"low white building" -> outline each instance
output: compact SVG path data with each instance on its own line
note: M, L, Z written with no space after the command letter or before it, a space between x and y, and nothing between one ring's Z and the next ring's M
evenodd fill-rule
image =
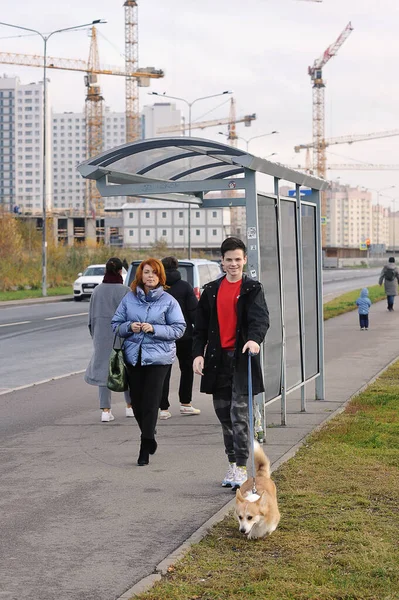
M188 247L188 233L189 211L190 209L191 231L191 248L203 250L219 248L222 242L231 232L230 208L226 207L209 208L205 209L194 206L189 209L187 204L181 204L174 202L146 201L141 203L127 203L122 206L123 217L122 221L123 237L123 246L134 248L147 248L159 241L165 241L170 248L177 249L183 249Z

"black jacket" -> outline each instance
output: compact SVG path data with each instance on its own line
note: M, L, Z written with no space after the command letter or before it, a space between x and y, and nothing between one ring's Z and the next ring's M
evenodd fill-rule
M234 361L234 385L238 394L248 394L248 353L242 354L243 347L247 341L252 340L261 345L269 327L269 315L262 284L255 280L243 275L239 298L237 302L237 328L236 347ZM193 357L204 356L205 351L204 373L201 379L201 392L212 394L216 390L218 373L220 369L222 352L221 347L216 300L218 291L223 278L222 277L205 285L198 306L194 332L193 349ZM253 393L257 394L264 391L263 381L259 355L252 357L252 371Z
M170 287L165 290L177 300L182 310L185 321L187 326L184 335L176 342L193 338L193 328L195 321L196 312L198 301L195 295L193 288L190 283L181 279L181 273L176 269L174 270L166 270L166 285Z

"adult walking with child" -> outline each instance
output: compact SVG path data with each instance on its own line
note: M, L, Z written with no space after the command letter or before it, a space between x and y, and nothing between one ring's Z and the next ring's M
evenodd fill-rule
M398 293L399 272L396 266L394 257L390 257L388 262L383 268L380 275L379 282L380 287L384 283L385 292L387 297L387 308L391 313L394 309L394 303L395 297Z

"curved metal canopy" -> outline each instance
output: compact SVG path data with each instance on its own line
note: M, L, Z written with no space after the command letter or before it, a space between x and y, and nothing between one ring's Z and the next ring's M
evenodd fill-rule
M106 177L109 184L170 182L180 183L230 178L234 176L245 176L245 169L259 172L319 190L325 188L326 182L316 177L293 170L277 163L260 158L228 145L201 138L170 137L166 138L156 138L129 143L106 151L80 164L77 168L83 177L96 180Z

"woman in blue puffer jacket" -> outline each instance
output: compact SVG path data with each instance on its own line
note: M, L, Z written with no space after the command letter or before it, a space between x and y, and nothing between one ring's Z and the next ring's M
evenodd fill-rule
M124 356L133 411L141 431L141 441L138 465L143 466L149 464L149 454L154 454L157 448L155 437L155 430L164 381L170 366L174 361L176 356L175 341L183 335L186 325L181 309L178 303L171 295L164 291L166 280L165 270L161 262L152 257L143 261L137 269L135 278L130 287L132 291L125 296L118 307L112 320L112 329L125 339L124 348Z

